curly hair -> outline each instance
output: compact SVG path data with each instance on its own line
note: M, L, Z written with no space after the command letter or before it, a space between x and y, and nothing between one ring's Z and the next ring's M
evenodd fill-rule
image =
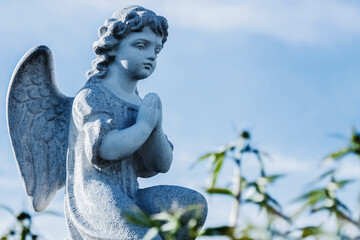
M120 41L132 32L138 32L142 31L144 27L149 27L156 34L162 37L162 45L166 42L168 34L168 25L167 21L164 17L156 15L153 11L144 8L140 6L130 6L116 12L112 15L113 16L105 21L104 25L100 27L98 32L99 40L93 43L93 48L98 58L92 61L92 69L87 72L86 75L89 83L95 83L106 77L109 64L115 60L115 56L112 50L116 49L120 43Z

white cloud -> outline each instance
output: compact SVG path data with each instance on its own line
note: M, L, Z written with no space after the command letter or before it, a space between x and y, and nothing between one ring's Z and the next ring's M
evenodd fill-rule
M271 36L286 42L299 43L315 44L332 41L342 37L346 37L354 35L360 35L360 10L351 4L334 0L325 2L318 0L292 1L277 0L271 1L260 0L256 1L241 1L237 2L225 1L220 2L212 1L193 1L187 0L175 2L170 1L162 4L167 16L175 24L188 28L212 31L222 31L226 30L237 31L248 34L258 34Z
M188 0L179 1L171 0L162 0L150 2L140 0L136 3L153 10L159 14L167 17L171 26L175 26L202 31L220 32L225 31L235 31L245 36L258 35L263 35L272 37L288 43L313 44L324 44L347 40L360 36L360 6L355 2L332 0L325 1L317 0L290 1L280 0L263 0L227 1L205 0L192 1ZM54 1L50 2L38 0L25 5L35 9L39 8L65 17L74 13L84 17L88 14L110 15L115 10L134 3L129 0L118 1L112 0L97 1L93 0ZM19 18L24 15L35 17L24 6L16 3L2 5L3 15L12 9L19 9ZM43 21L43 16L39 16L39 20ZM51 19L46 19L51 22Z

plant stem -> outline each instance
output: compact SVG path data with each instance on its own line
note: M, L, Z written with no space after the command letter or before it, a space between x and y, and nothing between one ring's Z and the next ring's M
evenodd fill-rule
M233 180L233 193L235 197L235 198L233 201L230 215L229 222L230 226L236 228L238 224L238 220L240 204L241 192L241 175L240 164L240 160L235 162L237 163L237 165L234 169Z

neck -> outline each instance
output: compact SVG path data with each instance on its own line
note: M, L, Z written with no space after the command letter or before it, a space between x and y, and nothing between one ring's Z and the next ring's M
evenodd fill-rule
M135 104L139 104L139 98L136 93L136 89L138 80L132 78L117 68L110 65L109 68L108 72L106 76L101 82L104 86L108 88L109 90L122 99L133 103Z

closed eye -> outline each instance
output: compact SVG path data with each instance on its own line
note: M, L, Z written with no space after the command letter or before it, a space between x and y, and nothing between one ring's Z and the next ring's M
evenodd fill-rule
M145 49L145 47L146 47L144 43L138 43L134 45L135 47L141 50Z

